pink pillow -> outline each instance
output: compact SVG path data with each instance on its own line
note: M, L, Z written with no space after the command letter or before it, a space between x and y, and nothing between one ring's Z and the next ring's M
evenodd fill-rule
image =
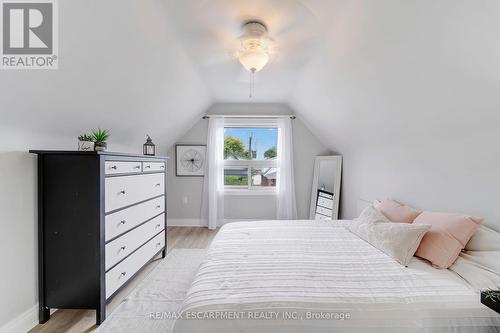
M414 224L424 224L431 225L431 229L425 234L416 252L416 255L430 261L434 267L441 268L448 268L454 263L462 250L476 231L483 219L467 216L447 213L427 212L423 212L415 219Z
M400 223L412 223L415 219L421 212L414 209L410 207L397 202L390 199L384 199L380 204L375 207L386 216L390 221Z

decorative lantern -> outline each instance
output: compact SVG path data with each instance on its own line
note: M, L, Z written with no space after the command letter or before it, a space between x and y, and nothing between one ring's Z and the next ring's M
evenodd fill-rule
M147 135L147 139L143 146L143 154L146 155L155 156L155 145L149 135Z

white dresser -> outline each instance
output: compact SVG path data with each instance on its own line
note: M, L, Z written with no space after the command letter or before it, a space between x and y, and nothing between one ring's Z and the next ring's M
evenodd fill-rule
M316 220L332 220L333 213L334 199L334 194L330 192L324 190L318 189L317 192L316 202L315 217Z
M96 309L98 325L105 319L105 304L153 258L161 253L164 258L166 245L166 178L167 158L114 153L51 151L31 151L38 154L39 182L39 256L40 322L46 322L50 317L50 308L69 308Z

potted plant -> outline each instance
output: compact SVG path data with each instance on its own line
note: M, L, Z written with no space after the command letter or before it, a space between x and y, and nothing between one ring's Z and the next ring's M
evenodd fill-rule
M79 139L78 146L78 150L81 151L93 151L94 149L94 143L93 138L91 135L85 134L83 134L78 136L78 141Z
M109 137L110 134L108 130L103 130L99 128L97 129L92 130L92 136L94 143L94 147L95 151L104 151L107 149L107 145L106 141Z
M490 290L485 290L481 292L481 303L487 306L493 310L499 313L500 313L500 290L494 290L488 289Z

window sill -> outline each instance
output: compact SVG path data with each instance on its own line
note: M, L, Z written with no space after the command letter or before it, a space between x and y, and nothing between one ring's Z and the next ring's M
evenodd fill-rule
M225 189L224 191L224 195L235 196L273 196L277 194L276 190L258 190L238 189Z

